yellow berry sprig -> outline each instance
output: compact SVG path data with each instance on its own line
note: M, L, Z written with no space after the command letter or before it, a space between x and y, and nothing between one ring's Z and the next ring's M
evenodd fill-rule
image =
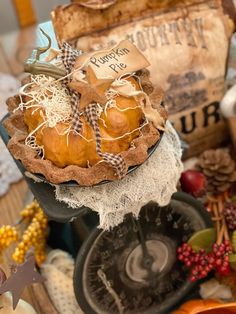
M2 225L4 226L0 227L0 253L2 253L2 251L9 247L12 243L17 241L18 239L18 234L16 228L16 227L8 225Z
M41 209L37 201L35 200L30 203L32 204L27 205L20 213L20 214L22 218L23 219L27 221L28 221L32 220L36 213L40 211Z
M46 239L48 222L47 218L38 203L35 201L29 205L21 212L21 216L24 221L31 221L28 226L26 230L24 231L20 242L17 246L12 256L13 259L18 263L22 263L28 250L33 246L35 253L35 258L38 265L40 265L45 260L46 256Z
M39 205L37 201L33 201L32 203L28 205L20 212L21 218L18 223L14 226L4 225L0 227L0 257L3 252L6 249L14 242L18 243L16 247L12 256L13 260L18 263L23 263L26 254L30 248L34 249L35 258L38 265L44 262L46 255L46 242L48 222L47 218Z

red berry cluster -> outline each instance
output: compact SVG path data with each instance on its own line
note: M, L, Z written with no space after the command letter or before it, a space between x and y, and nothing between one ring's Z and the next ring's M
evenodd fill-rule
M229 203L226 203L224 208L223 213L225 217L228 227L231 230L236 230L236 204L228 202Z
M214 256L215 256L215 268L217 272L221 275L226 275L230 272L229 255L231 252L232 254L232 248L230 242L225 240L224 242L218 245L215 243L214 243L212 248Z
M188 243L183 243L183 245L177 249L178 259L184 263L187 267L191 268L190 281L194 282L199 279L205 278L211 270L215 270L222 275L226 275L230 272L229 259L229 253L231 253L232 249L229 241L225 241L221 244L217 245L219 244L214 243L212 248L212 252L206 253L205 249L200 249L198 252L194 251L192 247Z

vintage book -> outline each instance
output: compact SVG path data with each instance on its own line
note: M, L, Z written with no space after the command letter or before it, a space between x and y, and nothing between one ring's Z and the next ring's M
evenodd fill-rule
M121 39L129 39L141 50L150 62L151 80L166 92L165 103L168 109L171 121L190 146L187 155L195 155L207 148L220 145L228 137L227 129L219 111L219 103L225 91L225 76L230 40L235 27L235 9L231 0L209 0L205 1L195 0L165 0L161 1L147 0L118 0L105 9L96 10L84 6L85 1L74 1L70 5L57 7L52 13L52 19L58 42L68 41L76 47L88 51L115 46Z

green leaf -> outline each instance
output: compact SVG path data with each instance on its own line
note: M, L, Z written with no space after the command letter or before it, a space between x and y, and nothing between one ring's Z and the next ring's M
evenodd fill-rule
M236 270L236 254L230 254L229 257L230 267L234 270Z
M236 253L236 232L235 230L232 234L232 238L231 241L234 253L235 251Z
M207 251L205 252L210 252L212 250L212 246L216 241L216 232L215 228L207 228L209 229L204 229L197 232L193 234L193 236L189 239L188 244L190 244L195 251L199 251L200 249L204 249Z
M229 255L229 257L230 263L234 263L235 262L236 264L236 254L233 253Z
M236 202L236 194L234 194L231 198L231 200L232 202Z

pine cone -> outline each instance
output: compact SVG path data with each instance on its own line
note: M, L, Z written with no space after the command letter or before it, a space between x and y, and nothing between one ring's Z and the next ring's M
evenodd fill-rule
M208 150L202 153L199 158L198 165L200 169L205 175L207 179L207 183L206 190L211 193L216 193L223 192L227 191L230 187L232 183L236 181L236 169L234 160L231 157L229 153L222 149L218 149L214 150Z

